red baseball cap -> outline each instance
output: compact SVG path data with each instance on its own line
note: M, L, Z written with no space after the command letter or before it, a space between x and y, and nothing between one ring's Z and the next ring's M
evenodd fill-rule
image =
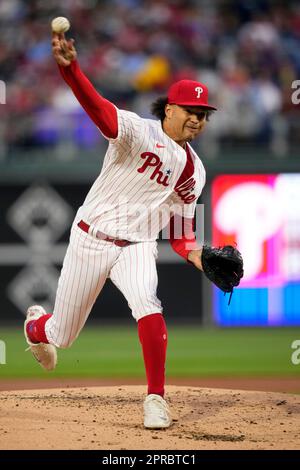
M196 81L188 80L181 80L171 85L168 92L168 103L173 104L191 106L201 106L201 107L213 110L217 110L217 108L208 104L208 90L207 86L202 83Z

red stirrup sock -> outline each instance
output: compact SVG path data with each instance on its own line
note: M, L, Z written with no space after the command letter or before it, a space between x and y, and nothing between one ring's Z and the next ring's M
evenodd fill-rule
M162 313L155 313L141 318L138 322L138 331L139 337L142 347L148 385L148 394L157 394L163 397L164 395L165 373L165 367L167 344L167 329Z
M36 320L29 321L26 327L26 331L28 335L29 339L32 343L49 343L45 333L45 324L47 321L52 315L53 314L47 314L42 316Z

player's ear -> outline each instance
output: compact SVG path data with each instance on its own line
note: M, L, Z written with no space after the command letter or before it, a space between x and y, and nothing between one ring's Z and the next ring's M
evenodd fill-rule
M171 105L167 103L165 106L165 112L166 118L170 119L171 118L173 113L173 109L172 105Z

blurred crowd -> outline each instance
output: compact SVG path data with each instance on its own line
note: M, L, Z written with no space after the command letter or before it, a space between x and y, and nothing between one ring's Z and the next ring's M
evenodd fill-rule
M300 1L242 0L48 0L0 0L0 79L6 84L6 104L0 104L0 158L4 159L17 152L51 149L53 153L72 157L74 149L87 150L102 144L104 139L85 114L62 79L51 54L51 41L50 22L56 15L70 18L71 30L67 35L74 38L81 67L99 91L121 108L132 110L145 117L150 117L149 105L158 96L163 95L171 82L183 78L201 80L209 86L211 102L221 110L213 115L201 140L207 157L214 157L222 152L223 145L258 145L268 147L275 156L287 155L291 146L300 142L300 106L292 103L292 83L300 77Z

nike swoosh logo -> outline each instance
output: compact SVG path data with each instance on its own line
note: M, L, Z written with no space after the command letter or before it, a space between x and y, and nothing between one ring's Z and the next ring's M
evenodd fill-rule
M165 146L157 143L156 146L158 148L165 148Z

